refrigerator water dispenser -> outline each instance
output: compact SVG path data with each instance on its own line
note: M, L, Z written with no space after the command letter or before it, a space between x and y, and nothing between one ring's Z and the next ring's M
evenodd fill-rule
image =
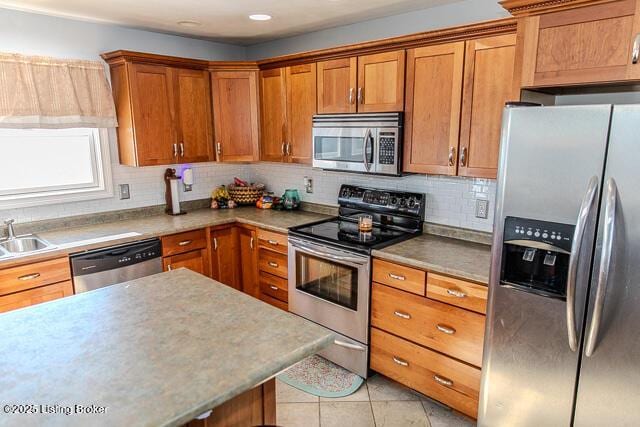
M501 285L552 298L565 299L568 269L574 226L569 224L563 224L516 217L506 217L503 242L503 260L500 281Z

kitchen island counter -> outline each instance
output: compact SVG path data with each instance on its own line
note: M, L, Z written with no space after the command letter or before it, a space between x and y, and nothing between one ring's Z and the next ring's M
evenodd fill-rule
M0 414L0 425L136 425L163 426L182 425L203 413L265 382L281 371L323 348L333 337L331 331L291 314L281 311L220 283L185 269L179 269L0 315L0 400L3 405L59 405L61 413ZM75 405L104 409L104 413L74 414ZM64 415L63 408L72 408L71 415Z

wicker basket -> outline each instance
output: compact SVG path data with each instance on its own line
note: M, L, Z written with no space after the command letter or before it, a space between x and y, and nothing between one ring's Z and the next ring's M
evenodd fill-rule
M228 192L232 200L234 200L237 204L242 205L248 205L255 204L260 198L263 194L265 188L266 187L262 184L253 185L244 187L231 184L227 186Z

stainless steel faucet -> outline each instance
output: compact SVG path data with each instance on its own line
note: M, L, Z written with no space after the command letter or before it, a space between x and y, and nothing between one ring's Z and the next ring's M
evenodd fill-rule
M15 239L15 234L13 226L13 223L16 221L13 219L8 219L4 221L4 223L7 227L7 240L10 240Z

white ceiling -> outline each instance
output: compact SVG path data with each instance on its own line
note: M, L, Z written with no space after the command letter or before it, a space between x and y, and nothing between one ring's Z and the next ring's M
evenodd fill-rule
M18 0L0 0L0 7L64 17L123 25L131 27L192 36L247 45L317 30L420 9L456 2L461 0L249 0ZM248 14L265 13L273 16L273 20L260 22L248 20ZM176 23L185 20L197 21L202 25L195 27L184 27Z

